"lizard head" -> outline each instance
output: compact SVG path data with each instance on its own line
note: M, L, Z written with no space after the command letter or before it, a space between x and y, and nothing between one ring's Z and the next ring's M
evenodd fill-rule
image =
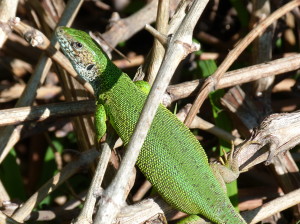
M91 84L96 94L100 91L105 91L111 88L117 80L122 72L114 65L103 51L86 32L66 27L58 27L56 30L57 39L60 45L63 52L67 56L71 63L73 67L76 71L83 79Z
M86 81L92 84L97 78L100 73L98 72L101 70L101 66L106 66L105 60L99 61L104 57L99 57L104 54L99 48L89 35L85 32L78 30L66 27L58 27L56 30L56 36L61 48L64 53L68 58L72 64L77 73Z

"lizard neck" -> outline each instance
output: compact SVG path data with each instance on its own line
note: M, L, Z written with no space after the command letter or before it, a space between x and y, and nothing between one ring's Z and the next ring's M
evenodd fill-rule
M98 96L112 89L115 84L117 83L120 78L122 74L122 71L117 67L109 60L106 60L106 64L102 63L98 64L99 69L96 75L95 79L90 82L94 90L96 96Z

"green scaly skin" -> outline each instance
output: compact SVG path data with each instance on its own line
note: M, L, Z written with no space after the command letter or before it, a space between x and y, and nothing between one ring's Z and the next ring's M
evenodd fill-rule
M146 177L152 184L165 201L175 208L188 214L200 214L215 223L238 224L246 223L234 209L226 194L214 175L202 146L186 126L181 122L168 110L164 106L160 105L138 158L137 165ZM90 37L88 34L82 31L64 27L59 27L56 32L58 40L62 49L79 75L93 86L97 100L97 109L95 114L96 130L98 138L102 137L106 130L105 121L107 117L110 122L126 146L129 141L139 117L147 95L137 87L126 74L121 71L110 61L106 55Z

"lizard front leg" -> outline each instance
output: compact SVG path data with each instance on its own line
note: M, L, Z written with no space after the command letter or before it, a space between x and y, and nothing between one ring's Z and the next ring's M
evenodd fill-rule
M103 137L106 132L107 128L106 123L107 118L104 106L101 104L97 103L96 105L95 116L95 120L96 138L97 142L99 142L102 137Z

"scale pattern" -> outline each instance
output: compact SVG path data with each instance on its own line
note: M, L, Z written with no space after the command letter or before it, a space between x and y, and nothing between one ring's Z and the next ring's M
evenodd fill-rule
M138 158L137 165L146 177L152 184L163 198L171 205L179 210L189 214L202 214L209 219L217 223L244 223L241 218L234 209L219 183L214 176L212 171L208 163L207 157L202 147L198 141L188 128L179 121L176 116L169 111L164 106L160 105ZM126 145L128 143L138 119L144 103L146 99L146 95L135 86L126 74L123 74L110 92L106 92L104 96L100 96L100 103L102 98L105 98L104 106L114 128ZM139 102L138 104L132 104L132 98Z
M234 209L218 181L216 180L210 167L205 153L199 142L186 126L178 120L176 116L174 115L164 107L160 105L138 158L137 165L146 177L152 184L158 192L169 204L178 209L189 214L200 214L212 221L221 224L242 224L246 223ZM95 90L98 104L103 104L106 114L110 122L125 144L128 143L141 112L143 106L147 96L133 83L127 75L123 73L115 66L111 62L98 46L94 43L88 35L84 32L69 28L58 28L57 32L57 36L63 50L70 60L80 76L91 83ZM84 68L88 68L91 63L98 73L94 73L94 77L85 78L85 73ZM82 44L82 48L78 52L71 48L75 41Z

